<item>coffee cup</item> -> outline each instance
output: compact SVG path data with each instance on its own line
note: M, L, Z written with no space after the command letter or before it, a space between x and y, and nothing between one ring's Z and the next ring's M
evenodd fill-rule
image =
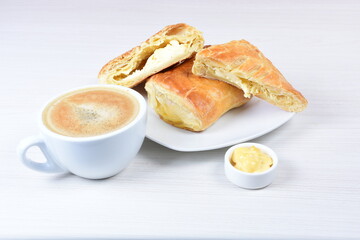
M116 175L126 167L137 154L144 140L146 131L147 105L142 95L132 89L115 85L91 85L68 91L52 99L42 108L38 119L39 135L26 138L21 141L17 148L18 155L24 165L34 170L47 173L62 173L69 172L84 178L93 179L102 179ZM39 148L45 157L46 162L36 162L26 156L28 149L35 146Z

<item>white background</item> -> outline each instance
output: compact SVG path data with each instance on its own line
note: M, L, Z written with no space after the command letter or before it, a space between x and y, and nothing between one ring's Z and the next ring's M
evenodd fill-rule
M267 239L312 238L335 239L360 238L360 79L359 62L360 44L360 1L173 1L4 1L0 0L0 129L0 238L158 238L262 238ZM68 89L97 82L97 73L107 61L128 50L158 31L164 26L184 21L203 31L207 44L223 43L235 39L245 39L258 46L291 83L304 94L309 101L308 108L277 130L253 141L267 145L277 151L280 161L278 176L272 185L262 190L251 191L238 188L227 181L223 172L223 156L226 149L192 153L182 153L167 149L147 139L136 159L125 171L115 177L100 181L87 180L71 175L50 175L34 172L21 165L15 154L16 144L24 137L37 134L36 121L37 111L52 96ZM42 157L37 151L32 151L32 157Z

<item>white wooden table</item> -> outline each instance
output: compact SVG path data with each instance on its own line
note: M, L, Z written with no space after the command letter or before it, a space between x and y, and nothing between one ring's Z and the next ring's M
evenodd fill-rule
M119 239L218 238L230 239L360 239L360 57L360 1L301 1L297 2L277 1L254 2L250 1L140 1L67 1L0 1L0 68L1 80L0 109L1 113L0 164L0 239L66 239L70 238ZM32 171L24 167L16 157L15 150L20 139L37 133L35 117L40 106L52 96L67 89L97 82L96 75L104 63L142 41L166 25L185 21L203 31L207 44L223 43L235 39L247 39L262 50L284 74L290 82L309 99L309 107L280 128L253 141L268 145L278 153L281 163L276 181L265 189L253 191L241 189L227 181L223 172L223 156L226 149L189 153L175 152L147 139L133 163L123 172L115 177L100 181L87 180L71 175L48 175ZM34 150L30 155L41 159L41 154Z

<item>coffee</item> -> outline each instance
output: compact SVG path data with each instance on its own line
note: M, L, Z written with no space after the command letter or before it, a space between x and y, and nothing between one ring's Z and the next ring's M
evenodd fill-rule
M124 91L103 87L96 87L76 91L68 93L58 98L49 104L47 106L43 112L43 122L47 128L54 132L65 136L76 137L86 137L104 134L121 128L125 126L135 119L139 111L139 104L135 97Z

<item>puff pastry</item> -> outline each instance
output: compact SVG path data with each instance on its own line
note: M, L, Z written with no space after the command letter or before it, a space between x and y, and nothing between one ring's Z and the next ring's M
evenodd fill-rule
M307 105L307 101L283 76L280 72L255 46L244 40L234 41L219 45L214 45L199 52L196 57L192 70L194 74L205 77L224 81L242 89L245 93L245 97L249 97L253 95L263 99L277 106L286 111L297 112L303 111Z
M116 84L128 87L132 87L138 84L150 76L172 65L192 56L193 53L201 50L204 44L204 40L200 31L193 27L183 23L167 26L144 42L140 45L112 60L103 67L99 73L98 78L100 79L100 83L112 84Z
M249 101L249 98L245 98L243 91L229 84L220 81L208 79L194 75L191 71L194 59L192 58L187 60L183 63L167 71L156 74L150 77L145 86L148 96L149 103L164 121L174 126L193 131L202 131L210 126L220 117L226 112L231 109L242 105Z

